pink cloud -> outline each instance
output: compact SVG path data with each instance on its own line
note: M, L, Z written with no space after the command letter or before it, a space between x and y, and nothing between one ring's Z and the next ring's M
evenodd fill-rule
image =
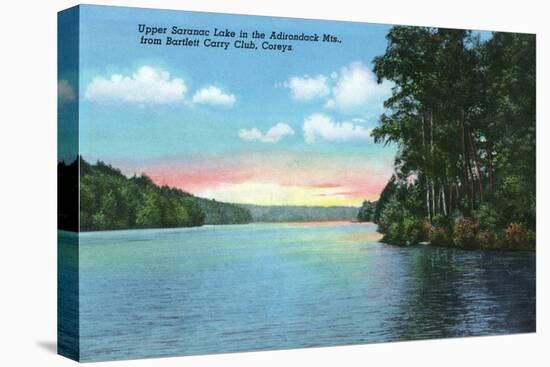
M314 183L310 185L308 185L309 187L320 188L337 188L341 186L341 184L339 183L332 183L328 182L326 183L322 182L320 183Z

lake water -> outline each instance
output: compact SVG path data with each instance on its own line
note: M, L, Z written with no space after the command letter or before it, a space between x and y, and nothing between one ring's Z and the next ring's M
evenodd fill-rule
M418 339L531 332L535 331L535 254L527 252L493 252L471 251L424 246L402 248L380 243L374 224L330 223L293 223L208 226L194 228L95 232L81 234L79 255L80 329L80 358L84 361L337 345ZM74 245L62 235L60 250L60 279L71 272L74 259L62 254ZM75 288L70 281L61 281L60 294ZM60 318L72 311L62 309Z

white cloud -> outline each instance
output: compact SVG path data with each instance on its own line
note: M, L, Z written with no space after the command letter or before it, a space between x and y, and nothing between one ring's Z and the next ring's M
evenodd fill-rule
M308 144L314 144L318 138L328 141L335 141L340 142L354 140L371 140L370 134L371 130L359 125L354 124L351 122L335 122L328 116L318 113L316 113L309 116L304 119L303 130L305 142Z
M221 106L230 107L234 104L236 99L234 95L223 92L220 88L213 86L209 86L201 89L195 93L192 99L193 103L202 104L207 104L217 106Z
M378 84L375 74L367 67L360 62L354 62L349 65L341 68L335 79L335 84L332 89L330 98L325 103L325 108L335 108L341 110L355 110L366 107L370 103L377 103L381 105L386 98L391 94L392 83L385 80L380 84Z
M286 81L283 85L291 90L291 95L295 100L306 101L316 98L328 96L330 92L327 82L327 78L323 75L319 75L315 77L309 77L307 74L301 77L295 76Z
M187 90L186 84L183 79L171 77L169 72L149 66L142 66L134 74L127 76L119 74L114 74L109 78L98 76L94 78L85 91L85 98L88 100L110 102L114 101L121 102L141 104L165 104L183 101Z
M241 129L239 132L239 137L244 140L251 141L259 141L267 143L275 143L279 141L284 137L288 135L294 135L294 131L289 125L285 123L279 122L274 126L269 129L264 135L258 128L246 129Z
M67 80L59 80L58 83L57 87L58 91L58 100L60 104L65 103L73 101L76 99L76 94L73 88L69 83Z

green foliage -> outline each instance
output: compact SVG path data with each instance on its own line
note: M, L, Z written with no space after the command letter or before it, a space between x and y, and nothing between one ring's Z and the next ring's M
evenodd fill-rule
M434 216L431 222L434 227L445 228L450 228L453 221L452 221L451 217L439 214Z
M437 215L431 220L431 225L429 229L429 239L431 243L438 245L449 245L452 241L452 234L451 217L449 216Z
M477 228L480 230L490 231L495 232L498 228L499 220L498 213L488 204L484 203L479 206L478 210L474 212L474 216L476 221Z
M536 207L535 192L529 189L528 184L525 179L517 175L511 175L503 178L500 186L495 195L495 200L500 216L499 221L502 226L513 222L520 222L528 224L533 229L535 224Z
M413 243L419 231L406 229L428 217L430 221L427 232L432 243L465 247L478 246L492 248L523 246L528 232L533 243L536 218L535 162L536 140L535 106L536 100L535 39L533 35L495 32L489 40L483 42L470 31L423 27L395 26L388 32L386 53L375 58L373 62L378 81L389 80L395 84L391 96L385 102L386 109L372 135L376 143L395 144L398 148L394 174L380 195L374 215L380 230L387 238ZM510 223L521 223L523 230L509 228ZM510 231L515 235L505 236L505 229ZM400 222L388 222L389 218ZM409 215L417 220L410 220Z
M400 240L402 237L401 229L403 224L403 212L402 208L397 199L393 197L388 201L384 205L379 215L378 224L378 229L380 232L385 234L385 240L395 241Z
M141 228L157 228L198 226L208 224L247 223L253 220L249 211L236 205L217 202L213 200L197 198L181 190L164 186L159 187L148 177L144 175L127 178L118 170L102 162L92 165L80 158L80 229L84 231Z
M426 240L428 235L426 226L424 221L410 214L404 216L404 229L405 239L406 243L411 244L417 244Z
M425 229L423 222L414 216L405 208L404 208L396 197L391 197L381 211L378 224L378 228L380 232L384 233L384 240L390 243L401 244L415 244L424 240L426 236Z
M248 223L253 221L251 211L238 205L229 204L207 199L197 198L200 208L206 213L205 224L231 224Z
M499 224L499 216L497 211L493 209L491 205L484 203L474 212L474 216L476 223L476 229L477 229L475 242L481 247L487 249L494 249L499 247L503 243L501 226Z
M397 187L395 175L392 175L390 179L384 188L376 204L374 215L374 222L379 223L382 210L391 198L396 195Z
M161 203L160 198L152 191L148 190L143 192L142 199L142 203L137 209L136 221L135 225L140 228L155 227L161 227ZM98 227L102 227L98 225Z
M376 202L364 201L359 211L357 216L357 220L361 222L373 222L375 218L376 206Z
M449 245L451 241L451 237L452 237L448 228L446 227L436 226L430 227L429 238L430 243L437 245L444 246Z

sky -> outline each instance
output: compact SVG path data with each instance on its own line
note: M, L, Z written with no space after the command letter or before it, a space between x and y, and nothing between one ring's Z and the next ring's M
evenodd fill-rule
M171 11L85 6L80 8L80 56L78 84L70 67L61 68L58 84L60 105L67 107L78 102L80 154L90 162L101 160L118 168L128 175L146 173L157 183L180 188L195 195L229 202L274 205L360 205L363 200L376 200L392 173L396 147L374 143L370 135L384 109L383 101L391 95L392 82L378 83L372 71L372 58L385 52L388 25ZM293 50L284 52L261 49L261 41L254 40L260 49L197 47L140 44L139 24L169 28L174 25L183 28L245 30L250 35L255 30L269 34L273 31L291 33L321 34L329 33L337 36L341 43L291 41L278 43L292 45Z

